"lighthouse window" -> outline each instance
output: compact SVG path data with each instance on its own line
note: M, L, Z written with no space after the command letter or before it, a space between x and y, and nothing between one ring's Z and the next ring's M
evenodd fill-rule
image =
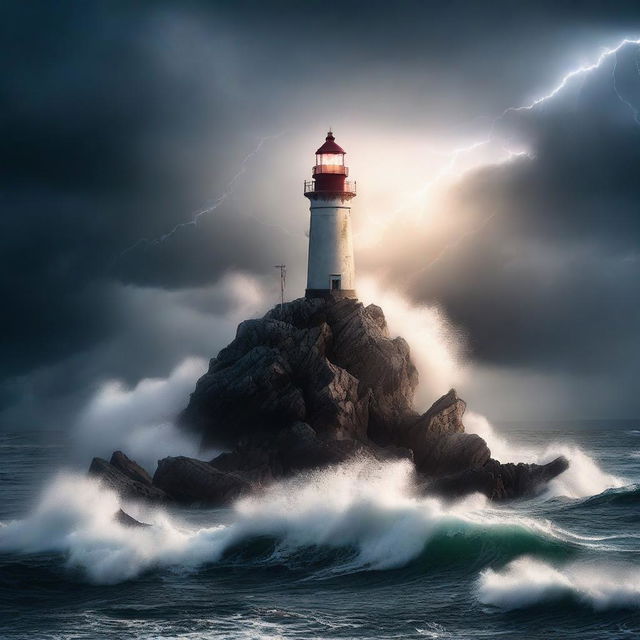
M342 166L344 165L344 154L317 154L316 160L316 164L326 166L326 165L333 166L337 165Z

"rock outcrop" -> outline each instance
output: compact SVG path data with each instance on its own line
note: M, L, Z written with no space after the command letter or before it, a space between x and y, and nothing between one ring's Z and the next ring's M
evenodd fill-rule
M122 509L120 508L114 516L114 520L119 523L127 527L142 528L150 527L150 524L141 522L135 519L127 513Z
M204 443L234 448L242 440L265 440L276 436L278 431L296 422L306 422L323 440L367 439L369 426L383 431L392 429L398 418L408 411L417 381L417 372L410 360L408 346L402 338L390 339L380 309L372 305L366 308L354 300L345 299L334 302L300 299L275 309L259 320L248 320L240 324L235 340L212 360L208 372L198 382L189 404L182 416L183 423L203 433Z
M99 478L104 485L113 490L126 499L160 502L197 503L215 506L228 503L243 494L247 493L261 483L249 480L249 474L241 475L218 469L206 462L182 456L165 458L159 461L155 474L152 478L147 471L120 451L115 451L109 462L101 458L94 458L89 469L89 475ZM147 526L142 523L138 523L121 509L115 516L120 523L133 526Z
M188 503L205 503L211 505L220 505L228 503L241 495L250 491L253 485L239 474L222 471L206 462L186 457L179 456L165 458L159 461L158 466L153 478L154 485L179 502Z
M411 460L426 490L452 499L478 490L495 501L533 495L569 466L562 456L546 465L503 464L493 459L485 441L477 435L465 433L463 417L467 405L451 390L421 415L412 406L418 375L405 339L390 337L384 314L378 305L365 306L353 299L299 299L273 309L262 318L240 323L235 339L211 361L207 373L200 378L180 419L182 426L200 433L203 444L228 450L209 462L179 456L161 459L153 476L118 450L109 462L95 457L89 471L125 497L220 505L281 478L307 469L339 464L359 455L382 460L401 458Z
M473 466L458 473L438 478L427 484L426 489L448 498L457 498L472 492L479 492L496 501L535 496L541 492L549 481L567 469L569 464L563 455L544 465L517 463L502 464L495 460L491 459L481 466Z
M115 451L112 455L109 463L132 480L136 481L148 486L152 486L152 478L148 472L136 462L130 459L121 451Z
M163 490L153 485L150 478L148 482L144 482L136 479L137 473L132 477L113 464L114 457L118 460L118 454L137 467L139 466L135 462L131 461L121 452L115 452L112 457L110 462L98 457L93 458L89 470L89 475L99 478L103 484L125 498L132 499L148 500L158 502L166 501L169 497Z
M566 459L559 458L548 465L503 465L492 459L487 443L477 435L464 433L463 416L466 406L452 389L421 415L413 409L413 395L419 379L405 339L390 337L383 311L375 305L365 306L353 299L300 299L275 308L261 318L240 323L235 339L211 361L207 373L201 377L180 420L182 425L201 434L204 444L231 449L210 462L208 467L233 476L256 488L282 476L306 469L342 462L360 454L382 459L401 457L411 459L430 490L452 497L478 490L496 500L532 494L567 467ZM157 471L153 483L175 496L181 473L185 484L191 486L193 469L172 464L173 484L159 483ZM199 491L191 490L181 498L195 498ZM241 493L245 490L238 483L233 491Z

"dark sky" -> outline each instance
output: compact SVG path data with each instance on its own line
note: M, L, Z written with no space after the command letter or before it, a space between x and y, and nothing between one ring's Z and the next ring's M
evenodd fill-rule
M0 10L0 113L1 201L0 423L4 427L64 427L90 392L107 377L133 384L142 377L165 376L187 355L212 356L231 336L239 318L264 311L278 295L274 265L284 260L289 267L289 297L303 294L308 213L300 188L328 125L347 149L361 195L354 217L356 232L364 236L374 223L384 231L358 247L357 269L420 304L437 304L465 337L473 375L463 390L479 409L501 418L630 417L640 416L640 182L637 176L640 165L640 48L630 44L535 108L501 115L507 107L525 105L552 90L570 69L595 61L603 47L640 36L640 8L636 2L342 2L60 2L2 2ZM437 150L451 150L488 137L487 154L472 170L453 172L446 191L423 217L395 210L408 190L419 191L449 160ZM214 209L159 243L139 240L157 238L211 205ZM527 150L527 154L504 161L505 150Z

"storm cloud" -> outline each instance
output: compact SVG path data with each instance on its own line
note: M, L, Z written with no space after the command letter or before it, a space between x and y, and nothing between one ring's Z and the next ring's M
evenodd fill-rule
M509 114L497 128L506 128L510 139L525 137L532 156L466 174L451 191L448 211L448 237L439 240L426 258L427 267L411 273L410 264L419 264L430 242L417 230L402 229L397 244L404 243L404 251L390 251L384 266L389 278L401 283L419 301L438 299L455 322L469 329L475 356L488 364L605 373L614 368L636 368L640 351L637 331L640 315L637 291L640 280L640 187L635 170L640 160L640 127L628 105L615 94L612 82L613 57L601 70L590 75L578 88L535 110ZM618 74L633 69L636 93L640 82L636 69L637 47L627 47L619 53ZM412 251L407 251L407 238L412 238ZM394 255L403 258L394 267Z
M117 378L131 384L144 377L168 375L186 356L211 357L232 335L236 321L265 311L278 297L275 263L289 266L288 296L303 294L308 216L300 189L325 130L332 124L347 151L361 191L355 211L356 233L368 227L371 202L392 209L397 194L367 172L366 158L383 176L407 147L416 153L406 172L429 177L432 166L420 164L431 146L456 145L492 134L507 147L526 147L532 155L466 172L449 188L434 226L396 217L378 244L358 248L357 268L420 304L437 304L468 341L469 357L487 377L469 385L469 395L486 393L486 410L499 409L499 389L517 377L530 385L561 385L577 406L576 377L587 376L600 388L598 414L636 416L640 406L632 394L639 370L639 190L637 178L640 127L634 105L640 105L637 47L628 47L544 105L531 111L509 113L492 128L491 121L507 107L523 104L554 86L567 69L598 54L599 48L640 31L640 10L632 3L619 3L613 12L600 3L539 3L518 6L508 3L345 2L337 14L318 2L4 3L0 28L2 80L0 84L1 221L0 416L3 425L64 426L85 398L105 379ZM156 240L210 207L197 223L182 226L161 243Z

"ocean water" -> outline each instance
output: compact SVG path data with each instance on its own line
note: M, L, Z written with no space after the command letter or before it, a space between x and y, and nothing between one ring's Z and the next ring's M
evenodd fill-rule
M557 451L569 456L573 466L538 498L493 506L478 495L450 505L413 493L411 468L403 462L378 464L363 460L288 481L226 509L155 509L131 503L124 508L153 527L130 529L113 522L119 499L67 465L65 444L56 433L0 433L0 638L93 638L286 638L568 638L595 639L640 637L640 441L640 422L503 425L494 430L482 417L470 415L469 428L483 434L501 459L549 460Z

